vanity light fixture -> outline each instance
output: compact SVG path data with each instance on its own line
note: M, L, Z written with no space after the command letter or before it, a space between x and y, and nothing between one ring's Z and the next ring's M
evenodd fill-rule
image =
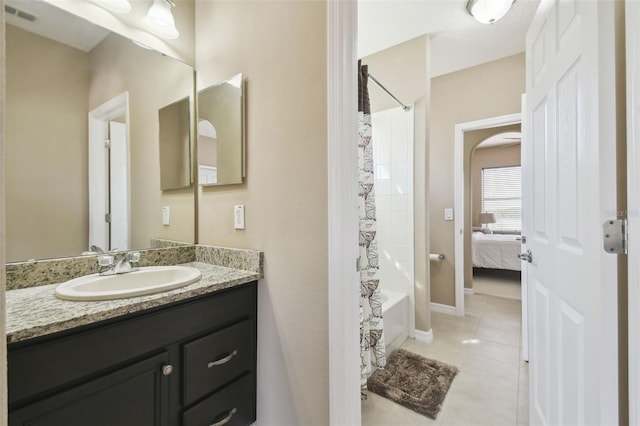
M132 6L128 0L91 0L95 3L104 8L114 12L121 13L128 13L132 10Z
M515 0L469 0L467 4L467 11L479 22L483 24L493 24L505 16L511 7Z
M142 20L146 28L154 34L165 39L175 39L179 37L179 33L176 28L174 18L170 9L176 5L170 0L153 0L153 4L150 8L146 15Z

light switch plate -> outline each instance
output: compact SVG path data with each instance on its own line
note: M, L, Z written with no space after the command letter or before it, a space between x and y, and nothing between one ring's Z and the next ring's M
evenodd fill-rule
M451 221L454 219L453 214L453 209L451 208L445 208L444 211L444 219L447 221Z
M162 207L162 221L163 225L168 226L170 225L170 208L169 206L166 206Z
M244 205L234 205L234 228L237 229L245 229L245 216Z

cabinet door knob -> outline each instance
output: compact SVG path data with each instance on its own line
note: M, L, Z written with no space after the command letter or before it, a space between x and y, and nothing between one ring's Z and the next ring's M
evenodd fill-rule
M208 368L215 366L224 364L230 361L238 352L239 351L235 350L233 352L226 356L220 359L213 361L212 361L207 364Z
M237 410L236 408L233 408L223 419L210 425L211 426L222 426L229 422L234 414L238 411Z
M162 373L164 376L168 376L172 374L173 368L173 366L169 364L162 366Z

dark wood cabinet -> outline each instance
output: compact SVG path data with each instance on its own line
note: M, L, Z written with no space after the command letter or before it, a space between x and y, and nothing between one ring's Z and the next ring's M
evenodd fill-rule
M48 336L10 344L8 348L9 400L9 426L111 426L248 425L256 420L256 339L257 283L255 282L142 312Z
M112 425L129 426L159 426L167 425L167 414L162 412L168 405L168 381L161 371L163 366L168 363L168 354L165 352L114 372L45 398L11 413L10 425L51 426L108 426Z

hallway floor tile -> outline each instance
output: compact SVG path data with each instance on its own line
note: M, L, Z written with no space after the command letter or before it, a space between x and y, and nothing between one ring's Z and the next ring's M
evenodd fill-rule
M432 420L370 392L367 400L362 402L362 426L391 426L430 425L473 426L478 425L503 426L528 425L528 364L522 360L520 348L521 344L521 301L480 294L465 296L465 317L457 317L432 311L432 325L434 340L430 345L409 338L401 347L424 356L457 366L460 371L454 380L436 420Z

